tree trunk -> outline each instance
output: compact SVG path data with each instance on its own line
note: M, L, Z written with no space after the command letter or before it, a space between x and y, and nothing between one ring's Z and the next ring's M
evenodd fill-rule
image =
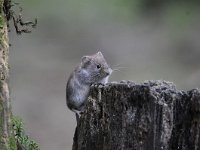
M92 87L90 93L87 106L81 117L76 129L74 137L73 150L179 150L200 150L200 89L195 89L188 92L180 91L176 90L175 86L171 83L163 81L149 81L142 84L136 84L132 82L125 82L107 84L104 86Z
M9 74L8 55L9 51L8 32L7 26L7 22L6 17L3 12L3 8L4 0L0 0L0 150L5 150L9 149L9 145L11 141L8 140L10 140L11 128L11 114L10 101L8 84Z

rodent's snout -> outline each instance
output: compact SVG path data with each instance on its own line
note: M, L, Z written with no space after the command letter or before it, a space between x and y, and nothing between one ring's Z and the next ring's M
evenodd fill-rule
M109 67L107 71L106 72L107 77L109 75L111 75L112 71L111 67L110 69Z

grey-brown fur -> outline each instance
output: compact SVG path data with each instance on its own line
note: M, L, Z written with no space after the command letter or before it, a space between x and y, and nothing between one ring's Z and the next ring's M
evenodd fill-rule
M100 83L104 84L108 82L108 79L112 72L112 70L107 63L103 56L101 52L99 52L95 54L90 56L83 56L81 62L75 69L71 74L68 80L66 88L66 99L67 105L69 109L76 113L77 121L79 117L79 113L83 111L85 106L90 89L90 86L95 83Z

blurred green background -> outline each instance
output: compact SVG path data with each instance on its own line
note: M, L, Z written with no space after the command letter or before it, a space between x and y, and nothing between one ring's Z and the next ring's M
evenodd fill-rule
M99 0L17 0L23 8L23 12L24 20L30 20L38 17L38 27L30 34L16 35L13 28L9 34L11 46L10 51L10 61L11 67L10 74L11 78L10 83L12 106L15 115L21 116L26 125L26 132L41 145L41 150L71 150L73 135L76 126L75 115L67 109L65 99L65 84L70 73L76 65L80 62L80 58L84 55L96 53L99 49L103 53L108 62L112 66L124 67L118 72L114 72L110 79L111 81L128 80L139 82L146 80L153 80L162 79L174 82L179 90L189 90L200 86L200 1L172 0Z

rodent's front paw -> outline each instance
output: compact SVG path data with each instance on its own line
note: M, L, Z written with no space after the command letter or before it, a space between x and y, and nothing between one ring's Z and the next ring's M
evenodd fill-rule
M92 87L101 88L105 85L102 83L93 83L91 86Z
M113 84L118 84L118 82L116 81L113 81L109 83Z
M91 87L96 87L97 85L98 84L95 83L91 84Z

